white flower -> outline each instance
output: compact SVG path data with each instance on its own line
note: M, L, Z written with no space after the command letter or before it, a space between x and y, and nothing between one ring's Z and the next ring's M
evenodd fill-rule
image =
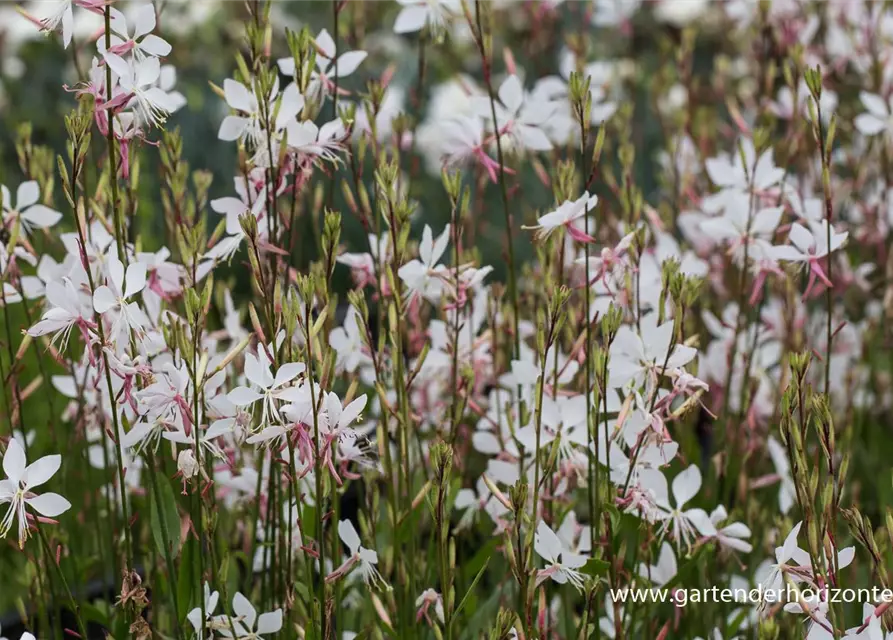
M302 158L316 163L323 161L337 164L340 160L338 152L342 150L348 133L342 120L339 118L326 123L321 128L310 120L299 122L295 120L290 121L286 127L288 148Z
M222 121L218 134L219 139L225 141L243 140L258 148L266 146L266 131L263 127L261 110L255 93L243 84L231 79L225 79L223 88L226 101L230 108L245 115L229 115ZM301 112L304 106L304 99L295 83L289 84L281 94L281 103L277 106L279 98L278 79L272 88L268 109L271 114L276 112L276 117L271 134L281 131Z
M268 425L271 419L279 421L279 412L275 402L285 390L284 386L305 371L305 365L301 363L290 363L284 364L277 370L275 378L271 371L271 364L262 347L258 351L258 356L248 353L245 357L245 376L254 386L259 388L260 392L248 387L241 386L232 390L226 397L237 407L247 407L259 400L263 400L261 425Z
M197 607L191 610L187 615L187 619L192 625L199 640L203 640L204 634L204 629L208 620L210 620L217 606L219 598L219 594L217 591L211 592L209 584L205 581L204 588L204 602L205 620L202 620L202 607Z
M630 19L642 4L642 0L593 0L592 24L600 27L618 26Z
M693 464L673 478L672 491L675 506L670 505L666 479L659 470L644 470L641 475L646 485L654 492L656 505L659 510L658 519L663 520L662 532L670 531L670 535L679 548L683 543L688 547L697 533L703 536L716 536L716 530L707 513L701 508L684 509L685 504L699 492L702 482L701 472L697 466Z
M638 571L639 575L649 580L656 586L661 587L668 583L677 574L677 564L675 555L671 545L667 542L663 542L658 557L658 561L656 565L648 565L644 563L640 563Z
M541 96L526 93L517 75L510 75L503 82L498 91L499 102L495 103L496 119L494 126L500 136L507 135L513 146L534 151L549 151L552 145L543 128L559 106ZM477 114L490 122L493 118L492 107L489 98L481 96L473 97L473 104Z
M335 84L333 80L344 78L352 74L367 56L367 52L361 50L349 51L337 55L335 43L328 30L324 29L315 37L316 51L316 69L312 71L307 91L308 97L312 96L318 101L322 101L334 91ZM288 76L295 76L295 61L293 57L278 59L278 65L281 72Z
M257 219L261 217L267 204L266 187L262 187L256 194L251 193L246 189L244 180L237 178L235 182L238 197L229 196L215 199L210 201L210 206L213 211L226 216L225 225L227 237L220 241L204 254L203 259L227 261L238 251L245 236L239 218L244 214L249 213ZM265 239L267 228L267 224L258 224L258 233L261 240Z
M609 381L612 387L622 387L631 381L638 387L645 381L646 376L656 379L659 373L668 372L683 366L695 358L697 349L681 344L675 344L672 349L674 324L672 320L657 326L658 315L655 311L641 317L641 335L633 328L627 325L621 326L610 349L609 362Z
M53 281L47 283L45 293L49 306L44 313L40 321L28 330L28 334L34 337L55 333L53 342L60 338L63 352L67 344L70 331L77 323L85 320L85 315L89 315L89 307L85 304L84 297L75 288L71 280L66 277L61 282Z
M655 16L659 21L669 23L680 28L688 24L697 19L706 11L710 4L709 0L688 0L681 2L674 0L662 0L654 10Z
M410 33L419 31L427 25L431 31L438 32L444 28L449 17L461 11L461 4L459 0L397 0L402 7L395 21L394 28L395 33Z
M41 29L47 31L56 31L61 24L64 45L66 49L72 40L74 23L72 0L58 0L54 8L44 17L40 19Z
M349 550L349 558L335 574L345 575L351 571L354 566L358 564L361 576L367 585L373 585L379 582L385 583L376 567L378 560L376 551L365 548L361 545L359 536L350 520L341 520L338 526L338 533L341 540Z
M736 199L728 201L722 215L704 220L700 226L702 232L714 240L723 241L728 241L731 245L737 264L742 265L746 245L751 245L755 242L761 242L767 246L780 222L784 208L780 207L767 208L752 212L749 205L748 199ZM756 252L751 251L748 255L752 261Z
M796 499L796 488L793 481L790 469L790 465L783 445L776 440L773 436L769 436L767 443L767 447L772 461L779 478L779 508L782 514L787 514L794 503Z
M178 454L177 464L178 470L184 478L189 479L195 477L199 472L199 466L192 450L190 449L184 449Z
M96 312L103 315L108 314L112 319L112 327L107 337L112 342L123 348L129 330L140 331L149 321L137 303L127 301L143 290L146 284L147 267L144 263L135 262L128 265L126 271L113 246L108 255L109 286L103 285L94 290L93 305Z
M233 599L232 605L234 616L230 617L223 615L215 617L212 624L217 633L223 637L250 640L256 640L268 635L278 633L283 627L283 613L281 609L257 615L257 611L246 597L238 591Z
M132 98L128 101L128 105L135 105L135 109L141 121L155 127L161 127L166 120L168 115L177 108L177 103L168 93L157 86L161 73L161 65L158 59L150 55L140 60L133 56L129 62L114 53L106 52L104 58L111 69L118 75L120 88L127 94L132 94Z
M792 225L789 237L791 245L773 247L772 254L775 259L802 263L809 266L809 277L807 287L804 293L804 297L808 296L817 280L821 281L826 287L834 286L825 273L825 269L820 263L822 258L842 247L848 238L848 232L837 233L829 224L827 218L820 221L807 220L808 229L798 222ZM828 241L830 235L830 246Z
M11 226L15 219L19 219L25 230L30 233L36 228L45 229L53 226L62 218L62 214L38 203L40 195L38 181L31 180L20 184L16 193L16 205L13 205L10 192L5 185L0 186L0 196L2 200L3 223Z
M156 26L156 9L151 3L138 7L133 13L133 33L131 34L126 17L122 12L114 8L110 8L111 35L110 39L112 49L117 51L130 50L138 61L148 56L165 57L171 52L171 45L159 36L152 34ZM105 41L102 37L96 42L100 53L106 53Z
M598 203L597 195L590 196L587 190L580 198L573 201L567 199L555 210L540 217L536 226L537 236L543 238L547 237L557 228L564 227L575 240L582 242L589 242L593 239L578 229L573 223L589 214L593 213Z
M429 588L424 590L420 596L416 600L415 605L418 610L417 617L427 616L428 609L433 605L438 619L443 625L444 621L444 612L442 596L433 589Z
M705 167L712 182L722 190L718 193L705 197L702 202L702 209L707 212L714 213L720 210L731 200L738 198L746 199L751 192L763 192L778 184L784 177L785 171L775 165L772 148L768 149L758 156L752 141L748 139L742 139L739 146L731 156L723 154L706 160Z
M890 100L886 100L880 96L863 90L860 94L861 101L867 112L856 116L854 123L857 130L864 135L872 136L882 132L890 133L893 128L893 111Z
M360 329L360 314L352 304L346 314L343 326L334 328L329 336L329 344L337 353L336 366L348 373L353 373L362 366L373 363L371 357L364 351L365 346Z
M762 584L764 591L776 591L783 585L783 573L788 562L793 559L799 548L798 546L797 539L802 523L800 522L795 525L786 538L783 544L775 549L775 563L770 565L768 574Z
M812 593L806 596L800 595L800 602L788 602L784 607L785 612L805 614L808 628L805 640L835 640L836 634L828 630L832 627L827 620L829 604L821 593Z
M752 551L752 545L745 540L751 536L751 530L744 524L740 522L734 522L720 528L720 526L728 517L728 513L723 505L718 505L710 515L710 520L717 529L716 538L721 546L730 548L745 553Z
M577 570L585 565L587 561L587 557L572 552L563 545L560 539L555 533L544 521L539 521L535 535L534 548L538 555L546 561L547 567L538 572L537 584L541 584L546 578L550 578L557 583L562 584L569 582L578 590L582 590L583 582L583 575Z
M45 483L54 476L61 466L61 455L44 456L28 466L24 450L17 440L11 439L2 462L7 479L0 482L0 504L11 503L0 525L0 537L5 537L17 518L19 545L21 549L29 536L28 515L26 511L26 504L43 517L54 518L70 509L71 505L64 497L55 493L34 494L33 489Z
M408 288L410 296L420 295L433 302L437 302L440 298L443 290L443 283L437 276L438 272L442 270L443 266L438 264L446 249L449 242L451 226L447 224L443 232L434 240L431 228L426 224L423 233L423 238L419 250L419 259L413 260L401 266L398 271L398 275Z

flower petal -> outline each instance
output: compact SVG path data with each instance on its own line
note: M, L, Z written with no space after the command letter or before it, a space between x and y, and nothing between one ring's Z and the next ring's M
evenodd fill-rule
M3 459L3 469L8 479L18 486L25 472L27 462L24 450L17 440L11 439Z
M32 508L43 516L53 518L67 511L71 508L71 503L66 499L60 495L55 493L47 493L40 496L29 498L25 500Z
M259 635L276 633L281 630L283 622L283 613L281 609L277 609L276 611L265 613L259 616L257 623L257 632Z
M58 471L61 465L61 455L49 455L39 459L27 467L23 475L22 481L30 490L45 483Z
M103 285L102 287L97 288L94 294L93 303L94 308L98 313L103 314L113 307L117 305L117 300L109 287Z

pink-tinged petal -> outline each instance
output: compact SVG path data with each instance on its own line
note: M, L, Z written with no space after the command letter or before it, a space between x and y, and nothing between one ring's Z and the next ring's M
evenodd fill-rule
M38 337L52 333L61 329L70 323L70 319L66 315L66 319L59 319L45 318L37 323L28 330L28 334L33 337Z
M538 525L535 535L535 551L544 559L550 563L554 563L564 550L560 540L551 528L541 520Z
M27 462L24 450L16 439L11 439L7 448L6 453L3 458L3 469L8 479L17 486L23 477L26 468Z
M394 32L399 34L417 32L423 28L427 20L428 13L426 7L415 5L410 5L403 8L397 16L394 26Z
M151 3L140 6L135 12L134 17L134 39L138 39L142 36L150 33L156 28L156 15L154 6Z
M248 212L249 208L241 199L233 197L222 197L210 201L211 209L217 213L230 216L238 216L244 213Z
M731 186L735 184L735 170L726 158L711 158L706 160L705 167L711 180L716 186L721 187Z
M34 204L39 200L39 187L37 181L32 180L20 184L17 190L16 199L16 208L21 211ZM12 203L7 203L5 204L9 205Z
M530 150L535 151L548 151L553 148L552 144L548 137L541 129L530 126L519 126L520 136L525 147Z
M338 421L340 426L347 426L354 422L366 406L367 402L367 396L364 394L353 401L345 407Z
M54 226L62 217L61 213L41 204L37 204L28 208L21 216L30 226L44 229Z
M772 246L770 254L775 260L798 261L803 261L805 258L804 254L796 248L789 245L782 245L780 246Z
M70 45L73 35L73 14L72 7L68 6L62 16L62 30L64 46L66 48Z
M278 387L292 380L299 375L305 370L305 365L302 363L289 363L282 365L277 372L272 387Z
M361 542L358 534L354 526L350 520L341 520L338 525L338 533L341 540L348 548L351 556L356 554L361 546Z
M860 94L860 98L867 111L872 115L880 119L884 119L890 115L887 102L879 95L865 91L861 91Z
M349 51L339 57L336 64L336 74L340 77L346 77L353 73L366 58L368 54L364 51Z
M851 564L855 557L855 547L850 546L838 552L838 569L843 569Z
M701 487L702 481L701 473L699 468L693 464L675 477L672 484L672 490L677 508L680 508L697 494Z
M238 592L233 599L233 611L240 619L247 629L254 629L257 614L255 609L248 599L244 595Z
M791 228L789 238L792 244L803 253L808 253L815 245L814 236L804 226L799 223L794 223Z
M129 78L131 75L131 69L129 64L121 57L114 53L106 52L104 55L104 59L113 72L120 78Z
M128 266L126 273L126 285L123 297L127 298L143 290L146 284L147 272L147 267L145 263L136 262Z
M43 516L51 518L57 517L71 508L71 503L66 499L60 495L55 493L47 493L40 496L25 499L26 503Z
M224 79L224 93L227 104L233 109L245 112L250 112L254 111L255 103L254 97L246 86L232 79Z
M18 486L10 480L2 480L0 483L0 504L11 501L18 489Z
M118 292L123 291L124 287L125 271L124 265L116 255L113 255L108 262L109 279Z
M258 357L253 354L249 353L245 357L244 373L247 379L258 387L265 388L269 387L272 382L272 377L269 373L269 367L264 365Z
M735 522L723 528L721 532L723 535L738 538L747 538L751 536L751 530L744 524L739 522Z
M140 43L140 49L151 55L159 57L164 57L170 54L172 47L170 43L160 37L153 34L149 34Z
M673 353L667 362L667 369L673 369L683 366L692 360L697 356L698 352L696 348L681 344L675 346Z
M263 397L262 395L246 387L238 387L227 394L227 399L235 405L240 407L250 405Z
M21 481L30 489L40 486L49 480L60 468L62 459L60 454L42 457L26 468Z
M144 87L153 84L157 81L161 73L161 68L160 61L154 57L147 57L140 62L136 68L136 81L139 87Z
M729 538L724 538L723 543L725 546L743 553L750 553L753 548L750 543L738 538L731 537Z
M294 58L290 57L286 58L282 58L277 61L278 66L282 74L288 76L293 76L295 71L295 65Z
M802 521L795 525L786 538L782 546L776 549L776 559L779 564L789 561L788 560L793 556L794 552L798 547L797 540L802 523Z
M125 38L129 37L128 24L125 15L119 10L113 7L110 10L110 23L111 31Z
M865 113L857 116L854 121L854 125L859 132L864 135L869 136L875 135L887 128L887 124L885 120L883 120L872 114Z
M242 117L229 115L225 117L218 132L218 139L225 141L234 141L239 139L246 131L249 123L248 119Z
M203 434L202 439L209 441L216 439L224 434L232 431L232 423L228 420L218 420L213 423L207 431Z
M329 59L334 57L336 53L336 49L334 41L327 29L322 29L315 39L314 39L317 46L322 52L323 56Z
M715 536L717 532L715 527L709 518L708 514L702 509L692 509L685 512L684 516L690 521L701 535L706 536Z
M281 609L277 609L276 611L263 614L259 616L257 623L257 632L259 635L276 633L281 630L283 622L283 613Z
M472 439L473 446L477 451L486 455L494 456L502 452L503 448L496 436L492 433L484 431L478 431L473 434Z
M94 309L101 314L105 313L109 310L117 305L117 300L111 289L106 286L101 286L94 292L93 303Z
M290 83L282 93L279 109L276 118L276 125L278 129L284 128L286 124L294 119L302 110L304 106L304 99L295 83Z
M503 104L510 112L515 113L520 109L523 101L523 88L519 78L513 74L508 77L501 85L498 91L498 95L500 100Z
M784 171L774 165L773 152L770 150L763 153L759 158L754 169L752 182L755 187L760 190L767 189L781 180L784 176Z
M754 217L750 232L754 235L762 235L771 234L778 227L783 213L783 207L774 207L761 210Z
M282 426L274 426L272 427L268 427L264 429L258 434L253 435L246 439L246 443L254 445L270 441L283 435L286 433L286 428Z
M131 430L122 436L121 443L124 448L129 448L141 442L152 429L151 425L145 422L139 422Z

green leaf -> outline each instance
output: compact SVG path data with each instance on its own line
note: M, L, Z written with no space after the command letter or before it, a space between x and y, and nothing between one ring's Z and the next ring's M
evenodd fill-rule
M181 620L177 622L181 624L186 620L186 616L192 608L198 604L195 600L195 590L196 580L195 573L196 553L198 549L198 542L189 537L183 546L176 584L178 609ZM202 593L198 597L204 597Z
M600 559L590 558L580 570L584 574L594 577L598 577L604 575L609 571L610 565L608 562Z
M464 563L463 573L463 577L469 579L479 571L484 566L495 551L500 542L499 538L493 537L484 544L481 548L469 561Z
M484 564L472 582L472 583L457 607L451 620L451 622L455 620L458 617L473 591L486 569L489 563L491 557L488 557Z
M175 496L171 485L163 476L159 476L157 484L157 491L152 491L152 497L150 513L152 533L157 549L163 558L169 550L171 559L175 558L178 554L181 546L180 529L180 519Z

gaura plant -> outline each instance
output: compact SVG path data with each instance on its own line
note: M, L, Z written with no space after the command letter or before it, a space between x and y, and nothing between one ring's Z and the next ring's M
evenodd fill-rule
M53 101L68 111L55 125L12 122L16 166L3 172L0 271L2 409L0 503L0 608L8 637L411 639L893 638L893 480L890 443L893 280L891 173L893 10L880 1L773 2L681 0L434 0L217 3L230 74L195 74L196 65L213 63L199 32L184 28L200 4L56 0L19 6L14 14L62 61ZM213 131L196 142L206 160L231 159L224 177L188 166L189 139L176 122L210 98ZM23 76L61 64L36 58Z

